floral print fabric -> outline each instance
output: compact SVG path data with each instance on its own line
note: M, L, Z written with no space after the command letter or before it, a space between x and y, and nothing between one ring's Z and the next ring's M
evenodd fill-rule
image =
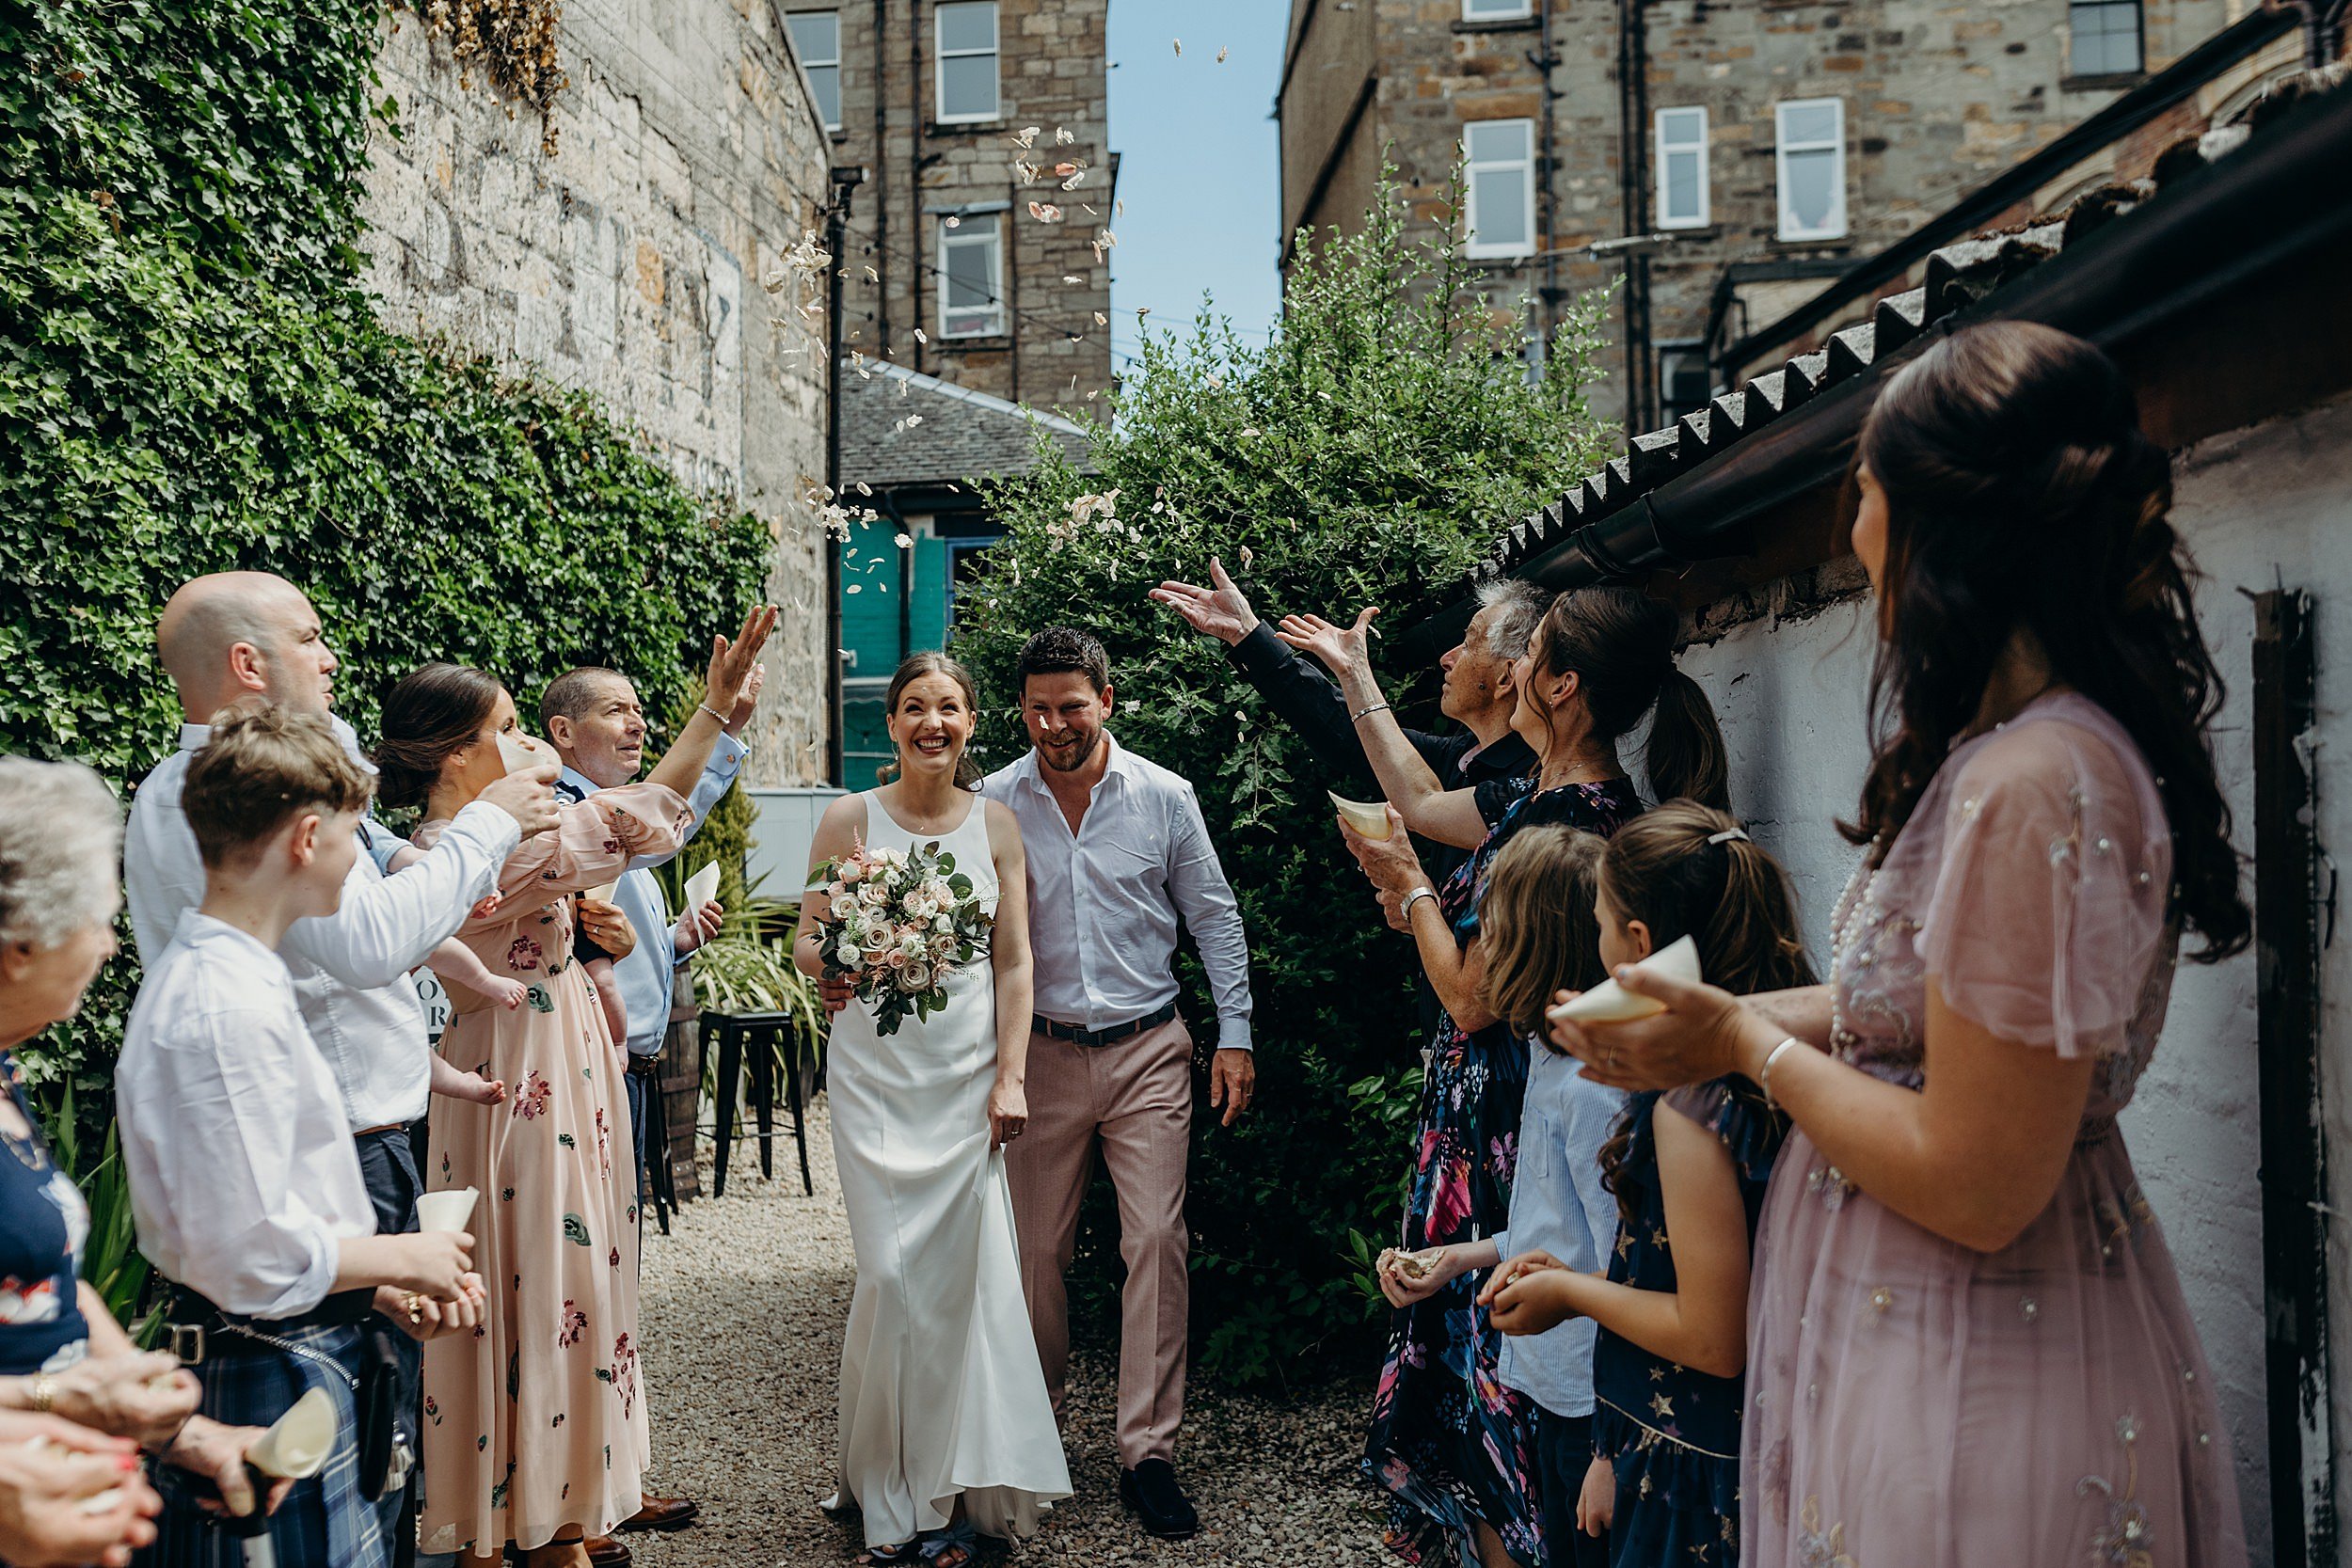
M1532 1402L1501 1382L1500 1337L1474 1300L1485 1275L1466 1273L1435 1294L1393 1315L1388 1355L1376 1388L1364 1469L1391 1496L1387 1544L1411 1563L1479 1565L1473 1523L1486 1522L1520 1563L1542 1561L1544 1521L1539 1519ZM1528 1067L1528 1043L1500 1023L1470 1035L1446 1017L1427 1065L1402 1244L1408 1250L1474 1240L1506 1230ZM1439 905L1465 945L1477 935L1477 905L1489 865L1513 834L1531 826L1555 823L1606 835L1643 809L1629 782L1620 779L1538 792L1529 780L1516 795L1505 795L1486 840L1445 883Z
M640 1507L639 1477L650 1454L638 1349L637 1235L633 1167L615 1172L611 1149L630 1129L621 1062L591 985L572 954L572 894L614 879L634 857L674 852L688 816L678 795L649 783L605 791L563 808L558 829L524 840L499 873L500 904L461 927L460 937L490 969L526 983L529 999L514 1010L452 987L455 1012L440 1049L453 1064L505 1082L509 1095L497 1106L435 1101L427 1177L430 1191L476 1187L474 1262L490 1293L485 1324L473 1336L436 1339L425 1347L424 1460L430 1481L422 1528L425 1551L494 1554L506 1544L543 1545L566 1525L603 1536ZM439 826L427 823L416 839L428 844Z

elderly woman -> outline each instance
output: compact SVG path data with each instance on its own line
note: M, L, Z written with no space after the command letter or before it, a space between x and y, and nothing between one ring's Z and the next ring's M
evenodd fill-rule
M78 1189L55 1164L25 1097L13 1048L76 1013L87 985L116 948L121 810L104 784L85 767L0 756L0 1555L9 1562L128 1563L132 1550L152 1540L156 1496L124 1470L135 1467L133 1446L215 1482L231 1510L246 1514L256 1505L243 1458L259 1429L230 1427L196 1414L199 1387L169 1354L141 1354L78 1271L89 1219ZM17 1433L56 1437L67 1446L36 1463L13 1452ZM91 1513L59 1505L62 1498L111 1496L111 1503Z

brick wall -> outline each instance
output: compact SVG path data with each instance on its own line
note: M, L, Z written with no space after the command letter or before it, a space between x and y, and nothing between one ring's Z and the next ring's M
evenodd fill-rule
M376 132L366 189L368 277L388 325L527 368L549 381L590 389L690 483L728 493L771 520L778 534L769 594L787 610L768 658L770 677L746 776L758 784L815 783L822 769L825 726L823 571L812 521L798 502L801 475L823 472L823 346L802 321L782 321L758 281L808 228L824 191L825 152L798 67L769 8L711 0L670 0L651 9L618 0L569 0L560 43L571 84L557 100L558 153L543 153L536 115L525 104L516 115L476 75L471 83L410 12L392 14L376 60L383 91L398 103L401 135Z
M999 115L977 124L939 123L937 0L783 0L785 11L834 11L840 26L842 129L832 137L832 162L869 171L853 197L845 338L851 349L1012 401L1087 411L1088 396L1111 387L1110 328L1093 318L1109 310L1110 255L1098 261L1091 243L1101 230L1117 230L1114 157L1107 141L1105 29L1108 0L997 0ZM951 340L943 333L938 274L943 220L949 215L1002 225L1004 332ZM1013 167L1022 158L1048 171L1062 160L1087 166L1079 187L1066 192L1050 174L1025 185ZM1059 223L1041 222L1027 212L1032 200L1062 208ZM1016 132L1039 126L1035 148L1025 152L1013 144Z

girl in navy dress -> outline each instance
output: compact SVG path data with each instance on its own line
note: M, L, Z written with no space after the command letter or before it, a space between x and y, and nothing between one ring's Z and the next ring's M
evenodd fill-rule
M1621 1217L1605 1280L1569 1270L1540 1253L1507 1261L1481 1294L1504 1335L1537 1334L1579 1314L1596 1320L1594 1457L1577 1510L1577 1528L1610 1539L1613 1568L1726 1568L1738 1560L1740 1434L1751 1248L1767 1182L1787 1122L1746 1079L1726 1077L1678 1091L1635 1095L1600 1157ZM1739 994L1812 985L1783 869L1723 811L1676 800L1621 828L1602 855L1596 909L1605 966L1635 963L1686 934L1694 940L1707 980Z

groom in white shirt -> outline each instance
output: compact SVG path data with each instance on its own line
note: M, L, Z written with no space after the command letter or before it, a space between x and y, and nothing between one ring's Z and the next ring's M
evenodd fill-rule
M1200 951L1219 1021L1209 1098L1229 1127L1254 1096L1248 953L1242 922L1189 783L1118 745L1104 728L1114 705L1104 648L1083 631L1058 627L1039 632L1023 648L1016 670L1032 752L985 780L981 791L1015 814L1027 855L1036 1006L1025 1075L1030 1121L1007 1154L1026 1298L1043 1370L1058 1414L1070 1347L1064 1278L1098 1149L1116 1189L1125 1265L1117 1416L1122 1498L1152 1536L1180 1541L1197 1532L1198 1518L1172 1468L1187 1359L1188 1233L1184 1212L1192 1110L1192 1038L1179 1014L1172 964L1180 917Z

